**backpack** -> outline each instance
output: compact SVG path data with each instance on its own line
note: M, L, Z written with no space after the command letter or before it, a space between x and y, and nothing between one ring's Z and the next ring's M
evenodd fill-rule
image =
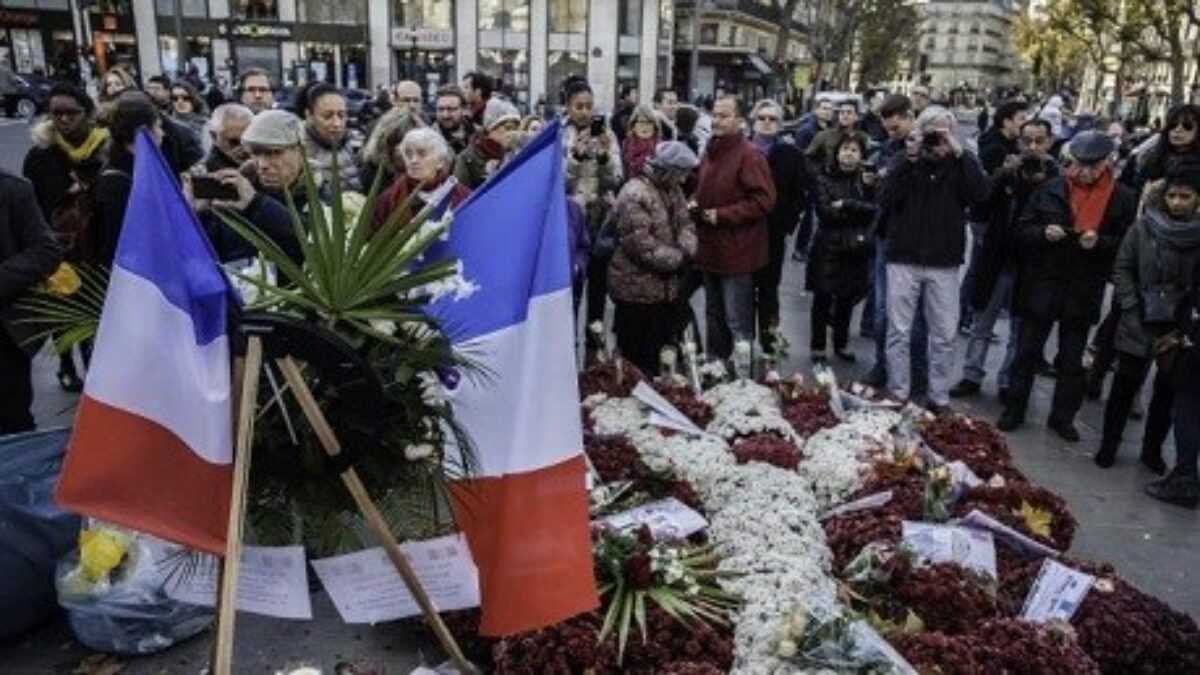
M75 173L75 181L61 202L51 214L51 227L57 239L63 247L67 261L85 263L95 261L98 256L98 243L95 239L92 228L96 210L96 185L100 176L107 175L120 175L132 180L128 173L112 168L106 168L93 178L84 178Z

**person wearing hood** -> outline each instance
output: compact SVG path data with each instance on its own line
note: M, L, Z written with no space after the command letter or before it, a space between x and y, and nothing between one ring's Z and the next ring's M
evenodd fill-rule
M624 175L631 177L639 175L649 159L654 156L656 148L660 141L659 129L654 111L649 106L637 105L628 115L624 129L625 135L621 148Z
M395 210L403 207L411 195L415 195L409 206L409 212L402 217L406 220L418 213L444 188L449 189L449 207L455 209L464 202L471 192L470 188L458 182L451 173L453 153L448 144L438 131L428 127L421 127L407 132L400 144L398 150L403 161L403 170L379 200L374 221L376 229L383 227Z
M698 248L697 236L681 186L699 164L699 158L685 145L677 140L660 144L640 172L628 181L617 197L614 212L618 243L609 264L608 289L616 307L613 328L620 352L646 374L658 373L661 349L679 342L679 303L687 301L684 296L686 269Z
M92 209L92 188L105 161L109 130L96 124L94 102L86 93L72 85L60 84L54 86L49 93L47 118L32 127L31 134L34 144L23 161L22 175L31 182L43 221L55 227L55 211L72 199L87 201L77 213L89 222ZM86 230L91 228L92 222L60 223L59 227L85 230L68 234L66 258L75 262L96 263L94 247L87 245L91 240ZM57 376L60 385L65 391L76 393L82 391L83 382L77 373L72 355L62 355Z
M808 180L803 153L796 146L780 139L780 131L783 120L783 109L777 102L768 99L757 102L751 113L752 134L751 141L767 160L777 195L775 204L768 216L768 263L754 274L755 294L758 330L764 351L773 352L775 345L775 333L780 324L780 306L779 291L786 248L786 238L796 227L808 193Z
M1081 439L1073 422L1085 395L1084 351L1090 327L1099 320L1104 292L1120 242L1136 217L1137 199L1133 192L1115 180L1111 164L1115 148L1110 138L1101 132L1089 131L1075 136L1069 148L1073 161L1063 176L1050 181L1033 195L1018 222L1017 245L1021 261L1013 312L1022 320L1009 395L996 427L1009 432L1023 425L1036 370L1052 327L1058 326L1059 369L1048 427L1070 443Z
M869 284L869 269L874 251L874 222L877 212L875 201L876 178L874 173L863 173L863 159L867 152L866 142L857 135L844 135L834 151L835 159L817 180L817 210L821 225L816 234L806 272L806 288L813 293L810 352L813 362L825 361L829 327L833 328L833 351L841 360L852 362L856 360L848 348L851 315L854 307L866 294Z
M306 87L297 98L297 108L303 112L305 120L303 143L306 158L319 183L327 184L332 180L333 164L337 164L343 190L358 190L360 171L356 155L348 145L347 112L346 100L338 90L327 83L317 82Z
M497 171L515 147L521 121L520 115L512 103L498 96L493 96L487 103L483 118L483 125L481 131L477 132L467 149L454 160L453 170L458 182L470 190L475 190Z
M1094 459L1097 465L1107 469L1114 464L1134 399L1148 373L1155 340L1174 328L1176 311L1175 300L1196 282L1191 276L1200 259L1200 161L1177 168L1167 175L1164 190L1149 194L1143 215L1124 237L1114 267L1114 301L1121 309L1115 340L1118 362L1105 410L1103 439ZM1174 394L1168 373L1160 373L1155 377L1143 435L1140 462L1159 475L1166 471L1161 449L1170 431Z

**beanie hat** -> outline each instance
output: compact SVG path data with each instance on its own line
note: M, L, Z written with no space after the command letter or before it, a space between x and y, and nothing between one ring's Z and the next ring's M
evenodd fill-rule
M684 143L677 141L667 141L658 144L654 155L648 162L656 168L680 171L690 171L700 164L699 160L694 152Z
M483 123L485 131L491 131L497 126L506 122L515 122L519 123L521 118L516 108L513 104L506 100L497 96L494 96L488 100L485 108L483 118Z

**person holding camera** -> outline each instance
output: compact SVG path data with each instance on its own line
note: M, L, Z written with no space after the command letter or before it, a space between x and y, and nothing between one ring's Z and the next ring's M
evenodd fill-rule
M1019 140L1020 154L1004 158L993 179L990 195L984 213L989 216L978 262L977 276L969 299L976 311L972 324L965 359L962 378L949 393L952 398L968 397L979 393L985 374L985 365L995 325L1003 311L1011 311L1013 293L1016 281L1016 252L1015 230L1018 217L1035 191L1049 180L1059 175L1058 167L1049 153L1053 140L1050 124L1044 120L1034 118L1021 126ZM1002 402L1006 398L1011 382L1011 371L1016 352L1019 330L1019 320L1012 316L1005 358L998 376L999 397Z
M1120 241L1136 217L1137 197L1130 189L1116 182L1111 166L1116 146L1103 132L1087 131L1076 135L1068 147L1073 160L1063 176L1050 181L1035 193L1019 220L1017 242L1021 263L1014 306L1021 323L1010 391L997 427L1007 432L1023 425L1035 374L1052 327L1058 325L1059 372L1048 427L1070 443L1081 439L1073 421L1085 394L1083 355L1091 325L1098 322L1104 291Z
M564 85L566 105L563 145L566 152L565 165L567 193L583 208L592 240L597 242L599 232L610 211L623 179L619 144L602 115L594 115L594 96L590 86L584 78L570 78ZM586 297L586 324L604 320L607 297L607 274L611 253L602 256L599 251L589 262ZM589 361L604 345L595 344L592 332L588 330L589 340L587 350Z
M1109 468L1114 464L1133 402L1149 370L1155 340L1173 329L1181 296L1193 285L1192 272L1200 261L1200 161L1192 165L1182 165L1168 173L1164 190L1148 193L1143 215L1124 237L1114 267L1114 302L1121 310L1115 341L1118 364L1105 409L1104 430L1101 446L1094 459L1098 467ZM1160 372L1155 378L1143 436L1140 461L1157 474L1166 472L1161 449L1170 431L1174 394L1169 373Z
M904 154L889 168L882 187L880 226L887 239L887 356L890 391L898 400L908 400L911 394L910 342L919 303L923 302L929 333L929 362L928 395L930 411L941 413L948 409L959 308L958 268L964 263L966 209L986 199L989 184L975 155L963 148L956 135L956 120L948 109L931 105L919 115L915 130L908 136Z

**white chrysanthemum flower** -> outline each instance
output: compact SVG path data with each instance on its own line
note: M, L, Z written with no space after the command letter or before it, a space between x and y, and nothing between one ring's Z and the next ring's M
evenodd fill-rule
M404 451L406 460L415 462L423 460L432 456L435 450L433 445L422 443L407 446Z
M441 381L433 372L427 371L421 371L418 375L421 390L422 400L428 407L442 407L446 402L446 396L444 387Z

